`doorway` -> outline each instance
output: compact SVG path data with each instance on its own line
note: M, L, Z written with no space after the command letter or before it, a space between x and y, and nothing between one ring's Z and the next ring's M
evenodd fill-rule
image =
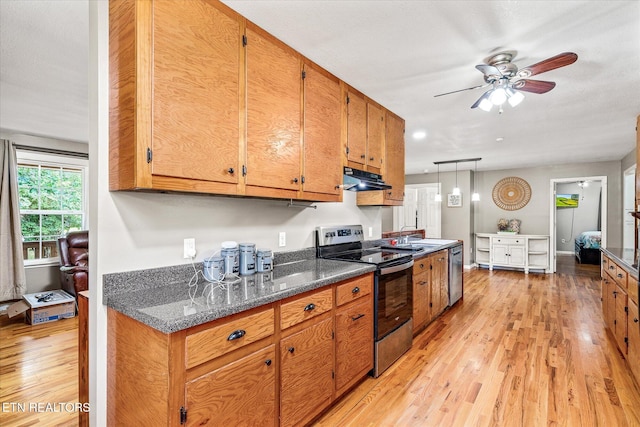
M635 181L636 165L633 166L624 171L623 186L623 216L622 220L623 226L623 249L628 249L635 250L635 245L636 232L635 225L636 221L634 216L630 215L630 213L635 212Z
M405 198L402 206L393 206L393 230L399 230L406 228L424 229L426 237L433 238L441 238L441 203L435 200L435 195L439 193L440 183L431 183L427 184L418 184L405 186Z
M551 259L550 265L552 273L556 271L556 260L558 253L572 255L575 249L575 238L585 231L601 231L601 246L606 248L607 202L607 176L592 176L590 177L560 178L550 180L550 246ZM589 211L589 215L576 214L581 206ZM567 207L557 207L557 203L561 205ZM569 202L560 202L567 199Z

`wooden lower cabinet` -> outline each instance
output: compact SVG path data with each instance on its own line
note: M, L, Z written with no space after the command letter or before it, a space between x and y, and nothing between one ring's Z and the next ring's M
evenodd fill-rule
M446 249L429 254L421 259L415 261L413 269L413 333L415 335L436 318L447 308L449 296L448 285L448 250Z
M347 390L370 371L373 365L373 343L371 339L373 335L373 301L370 294L368 298L363 298L337 309L335 322L336 358L335 381L336 394L340 395Z
M630 299L629 302L629 307L627 327L628 331L628 344L627 359L630 367L636 379L640 382L640 314L638 306L635 302Z
M281 373L280 394L280 426L287 426L305 425L331 403L333 391L333 365L326 362L332 360L333 350L333 319L329 317L324 320L313 324L298 332L281 340L280 347Z
M275 345L270 345L265 348L252 353L236 361L230 363L186 383L185 392L185 402L188 409L186 426L219 425L225 426L238 425L274 425L276 417Z
M229 426L233 425L288 426L307 424L366 375L373 367L373 272L364 275L214 321L170 334L165 334L113 309L108 308L107 425L192 426Z

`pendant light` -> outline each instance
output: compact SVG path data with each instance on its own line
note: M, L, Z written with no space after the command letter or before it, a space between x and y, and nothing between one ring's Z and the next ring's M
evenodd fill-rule
M439 168L439 164L437 164L437 177L438 191L434 199L435 202L442 202L442 196L440 193L440 183Z
M453 195L458 196L461 194L460 188L458 187L457 174L457 166L458 162L455 162L455 173L456 183L454 189L453 187L452 193Z
M480 201L480 197L479 193L477 193L475 189L476 185L477 165L477 160L475 160L474 175L473 182L473 186L474 190L472 194L471 200L474 201Z

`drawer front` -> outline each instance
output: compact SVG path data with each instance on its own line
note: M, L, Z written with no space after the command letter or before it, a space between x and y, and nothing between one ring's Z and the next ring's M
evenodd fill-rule
M281 329L285 329L328 311L332 310L333 300L332 296L333 292L332 286L327 289L315 292L293 300L289 302L282 304L281 309Z
M637 281L631 277L629 277L628 280L628 297L637 305L639 301L638 302L639 290L639 285Z
M494 238L494 243L509 245L523 245L524 243L524 239L520 238L504 238L500 237L498 238Z
M626 290L628 288L627 284L628 278L628 272L624 269L619 266L616 265L616 269L615 278L617 282L620 286Z
M414 276L422 273L426 271L429 271L429 267L431 263L432 256L427 256L417 260L414 262L413 271Z
M369 274L340 285L336 286L336 305L340 306L351 301L358 299L371 293L373 288L373 274Z
M275 326L273 308L219 325L193 334L186 337L186 350L185 361L187 369L193 367L271 335L273 335Z

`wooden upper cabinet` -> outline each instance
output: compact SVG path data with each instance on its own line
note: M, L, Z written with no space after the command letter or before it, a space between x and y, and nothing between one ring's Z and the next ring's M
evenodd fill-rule
M205 1L179 2L179 6L173 1L158 1L153 3L153 75L152 174L157 175L234 183L238 183L239 143L239 106L240 26L237 20L223 13Z
M303 189L305 193L316 193L330 195L326 200L341 201L342 189L338 186L342 184L343 174L341 156L341 105L340 98L341 94L340 83L338 79L310 64L304 64L304 88L303 92L304 102L304 109L303 138L304 144L303 175ZM320 200L323 196L316 196Z
M386 198L393 201L402 202L404 197L405 173L405 152L404 129L404 120L387 111L386 120L386 145L385 154L386 152L385 166L383 174L386 183L392 186L391 190L385 194Z
M380 173L383 163L383 151L385 144L385 114L384 109L368 101L367 106L367 165L369 166L368 171L376 173Z
M351 166L357 168L362 169L366 166L367 144L367 105L364 95L350 89L347 92L347 146L348 150L347 159Z
M301 58L296 52L254 25L247 23L246 34L246 76L247 122L246 162L247 168L246 185L299 191L301 183ZM283 197L297 197L297 193L281 193ZM247 188L247 194L255 195Z
M141 2L130 0L110 1L110 190L148 189L237 194L239 157L240 61L240 22L237 15L225 6L200 0L188 2L172 1Z

